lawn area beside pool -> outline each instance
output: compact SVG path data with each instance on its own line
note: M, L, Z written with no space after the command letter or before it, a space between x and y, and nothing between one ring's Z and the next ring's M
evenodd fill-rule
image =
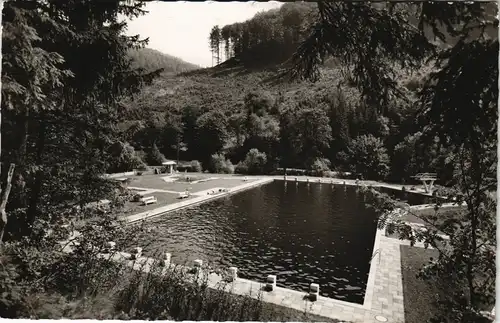
M410 211L414 214L407 214L398 218L402 221L411 224L423 225L425 227L432 227L422 219L420 217L426 218L436 214L434 208L429 208L425 209L414 209ZM437 213L438 220L438 224L442 224L446 219L451 219L457 216L458 212L466 210L467 206L457 206L455 207L448 207L439 209ZM399 233L395 232L391 234L386 233L388 237L392 238L399 239ZM438 234L442 235L446 235L446 232L438 231Z
M162 190L180 192L184 192L187 188L192 193L194 193L220 187L227 188L232 188L246 183L250 183L258 179L249 177L247 182L245 182L242 177L232 176L227 176L223 174L216 175L210 174L198 174L194 176L189 174L187 175L197 180L204 179L209 179L206 181L195 183L189 183L185 181L185 175L181 174L174 176L181 180L178 182L166 182L161 178L166 175L162 174L163 175L153 175L131 176L129 177L131 180L128 186L141 188ZM217 178L215 179L211 179L209 178Z
M410 214L401 217L401 220L408 222L420 224L425 224L425 221L418 217L426 218L433 215L437 215L439 223L443 223L445 220L455 218L460 211L466 211L468 206L458 206L454 207L440 208L437 212L432 208L423 209L410 211L416 215Z
M404 245L400 245L401 257L401 264L404 301L405 323L418 323L427 322L436 312L437 307L434 302L438 300L439 295L444 293L440 286L439 282L436 280L425 281L416 277L422 267L429 262L431 257L437 258L439 251L432 249L426 249Z
M417 247L413 247L406 245L400 245L401 259L401 266L404 300L405 323L417 323L426 322L439 313L439 304L435 303L440 299L444 299L455 292L448 286L446 282L438 277L433 277L428 280L424 280L417 277L417 275L421 270L432 258L437 259L439 255L438 249L428 249ZM479 306L480 310L489 312L495 304L486 302ZM480 277L478 282L483 283ZM492 322L486 319L483 322ZM466 288L464 286L464 293Z
M124 207L120 211L120 215L128 215L140 212L150 211L159 207L171 204L177 203L183 200L187 200L193 198L192 196L182 199L182 200L178 198L178 194L172 193L160 192L157 191L145 194L144 197L153 196L157 198L157 203L147 205L143 205L139 202L126 201Z

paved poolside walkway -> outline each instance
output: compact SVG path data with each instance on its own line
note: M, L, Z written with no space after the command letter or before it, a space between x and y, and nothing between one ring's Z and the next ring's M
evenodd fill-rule
M216 274L207 274L208 282L210 288L218 289L222 288L228 292L257 298L260 296L263 301L292 308L298 310L325 317L349 322L364 323L374 323L381 322L374 319L378 315L382 316L392 323L404 323L404 312L403 293L400 256L400 240L385 237L382 230L378 230L375 240L374 258L371 266L365 300L363 304L350 303L320 296L316 302L310 302L305 298L306 293L285 288L277 287L271 292L263 291L264 283L239 278L231 283L225 283L222 277ZM131 254L120 252L113 255L112 260L126 262L128 266L132 267L136 270L150 272L156 259L141 257L134 261L128 260ZM158 274L167 274L167 267L157 271ZM183 266L175 266L186 272L191 268ZM100 255L105 258L110 255ZM175 267L171 264L171 268Z

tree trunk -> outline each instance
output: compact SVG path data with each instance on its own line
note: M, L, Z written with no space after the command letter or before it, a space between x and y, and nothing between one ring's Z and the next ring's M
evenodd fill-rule
M0 223L0 244L3 240L4 233L7 223L8 223L8 219L6 211L6 207L10 192L11 188L11 182L13 175L15 167L15 164L11 163L8 171L5 188L3 190L0 202L0 212L1 216Z

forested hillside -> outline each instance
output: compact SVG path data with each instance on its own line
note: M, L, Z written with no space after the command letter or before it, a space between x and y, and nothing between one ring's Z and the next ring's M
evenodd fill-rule
M209 36L209 42L212 53L217 63L233 58L238 62L253 66L281 63L290 57L308 32L309 27L313 23L317 9L316 4L308 2L293 2L284 4L281 8L257 14L253 18L241 23L222 26L213 26Z
M288 60L306 36L316 16L317 8L314 3L288 3L278 9L259 14L246 22L225 26L219 31L217 26L212 30L210 45L215 54L219 53L219 59L230 58L227 62L214 68L195 71L176 76L163 75L131 100L124 103L121 127L125 140L147 156L153 146L168 158L193 159L202 161L203 166L211 170L211 155L222 154L233 164L243 162L248 152L253 148L266 155L266 164L259 170L268 172L280 167L346 171L352 171L370 178L408 178L416 172L433 167L443 168L445 161L438 158L437 147L426 149L422 146L411 148L413 136L422 125L415 122L417 110L413 103L430 69L425 65L411 73L399 69L398 83L405 99L396 99L383 106L371 105L363 101L350 72L338 66L338 61L332 59L321 70L322 76L316 84L303 81L291 82L275 77L281 62ZM356 160L360 153L372 155L375 159L361 166ZM412 156L422 151L437 157L416 162ZM364 152L354 152L350 148L358 144ZM442 173L444 179L450 179L452 169ZM391 163L398 166L389 171ZM322 129L319 136L316 129Z
M142 48L138 49L133 49L128 52L133 61L132 64L132 68L143 68L147 71L152 71L162 69L167 73L180 73L200 68L199 66L184 61L178 58L161 52L150 48Z

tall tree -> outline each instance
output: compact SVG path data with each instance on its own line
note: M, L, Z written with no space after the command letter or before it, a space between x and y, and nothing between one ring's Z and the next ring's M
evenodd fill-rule
M221 38L224 44L224 52L225 60L227 60L232 57L231 56L231 45L232 33L232 29L230 25L225 25L221 30Z
M298 132L301 139L301 160L305 162L306 166L310 166L316 158L323 157L325 152L330 148L330 142L332 138L332 132L326 112L326 105L321 105L316 107L305 107L300 109L297 116L297 122L295 126L298 128Z
M211 155L221 152L225 145L227 138L227 134L228 124L226 116L222 113L216 110L204 114L199 117L196 124L196 150L199 157L198 159L205 165L209 165Z
M111 3L104 5L91 2L72 1L66 2L53 1L39 2L9 1L4 11L6 29L16 27L2 36L10 47L9 54L4 57L3 64L6 68L2 89L7 99L2 101L2 111L8 111L4 132L22 139L10 145L5 161L23 160L15 193L19 193L8 206L9 210L20 215L18 222L9 227L22 235L28 234L34 230L33 223L38 220L54 220L63 208L74 202L81 204L101 198L103 194L111 193L113 185L107 183L100 177L108 165L108 147L112 144L115 133L117 102L123 96L137 91L143 83L151 80L158 72L147 74L131 69L127 50L145 44L136 37L127 37L122 34L126 25L117 15L122 14L132 17L143 13L140 3ZM25 81L29 75L30 82Z
M210 48L212 52L212 57L216 59L216 63L220 65L220 59L221 59L220 55L221 51L221 46L220 46L222 38L221 35L221 31L218 25L217 25L212 28L210 33L209 40Z

